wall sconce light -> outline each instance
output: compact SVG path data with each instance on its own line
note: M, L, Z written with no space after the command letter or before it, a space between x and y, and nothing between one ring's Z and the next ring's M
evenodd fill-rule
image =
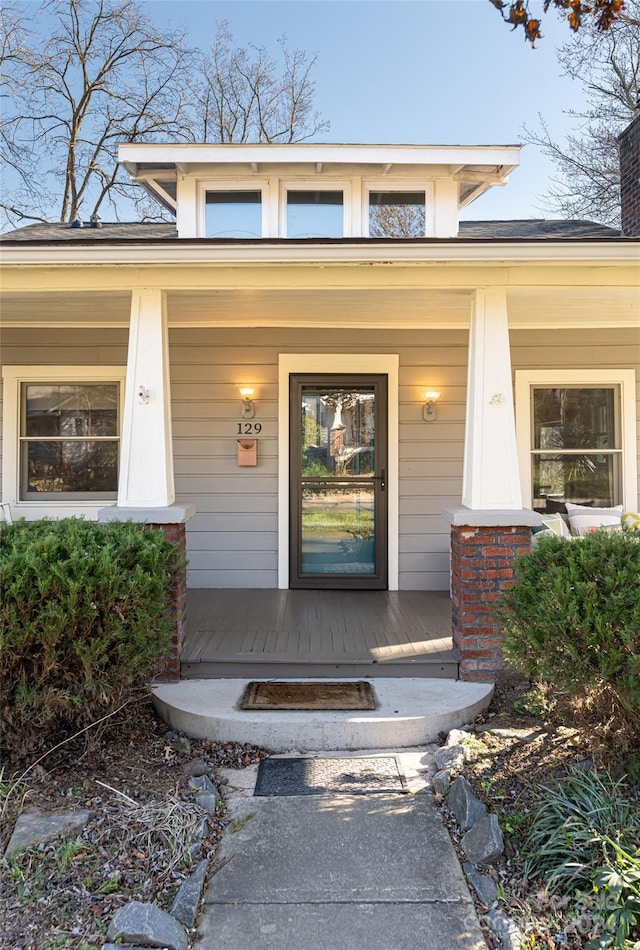
M425 391L423 395L425 400L423 407L423 417L424 421L435 421L437 417L436 412L436 404L441 394L437 391Z
M254 389L250 388L241 388L240 393L242 398L241 407L241 418L246 419L252 419L255 415L255 407L253 399L254 393Z
M141 385L138 389L138 399L140 404L148 404L150 400L150 393L148 389Z

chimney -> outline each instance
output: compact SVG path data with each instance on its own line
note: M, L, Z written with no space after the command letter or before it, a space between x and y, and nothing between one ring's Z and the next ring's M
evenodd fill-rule
M621 201L621 218L623 235L630 237L640 237L640 108L634 119L618 138L620 163Z

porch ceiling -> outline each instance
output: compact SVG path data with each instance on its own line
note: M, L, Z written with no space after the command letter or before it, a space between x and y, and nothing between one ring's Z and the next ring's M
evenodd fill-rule
M436 288L314 289L306 288L282 289L225 288L220 290L170 291L167 297L169 323L171 327L224 326L265 327L288 327L295 326L341 328L375 327L380 328L466 328L469 323L472 291L463 289L449 290ZM518 287L508 289L509 324L514 328L631 327L640 328L640 293L637 287L556 286L552 287ZM95 326L128 327L130 311L130 294L125 291L99 292L62 291L45 294L20 292L2 294L2 322L3 326L63 327Z

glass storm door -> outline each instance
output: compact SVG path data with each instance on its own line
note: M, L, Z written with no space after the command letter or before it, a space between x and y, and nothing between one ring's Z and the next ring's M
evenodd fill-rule
M387 589L386 423L387 376L301 375L291 376L291 490L290 587L314 588Z

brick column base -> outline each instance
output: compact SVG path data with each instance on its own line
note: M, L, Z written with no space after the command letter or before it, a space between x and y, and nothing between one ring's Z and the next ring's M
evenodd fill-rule
M149 526L162 531L167 539L178 548L178 552L180 556L180 566L177 572L173 576L169 590L171 601L172 640L171 653L159 677L162 681L175 682L180 681L180 657L186 636L187 622L187 615L186 611L187 601L186 548L186 523L174 523L172 524L153 524Z
M460 655L459 674L461 680L492 681L508 679L511 674L503 658L501 648L501 626L491 613L501 590L513 585L515 557L531 549L531 528L527 526L475 526L451 524L451 586L453 645Z

